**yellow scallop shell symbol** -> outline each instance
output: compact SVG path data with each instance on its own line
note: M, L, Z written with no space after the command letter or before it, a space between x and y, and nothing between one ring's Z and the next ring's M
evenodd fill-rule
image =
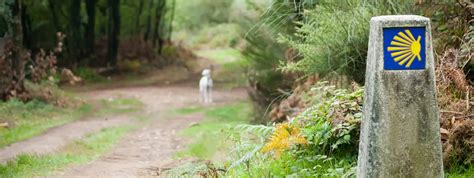
M398 62L399 65L405 65L406 68L409 68L413 62L416 57L420 62L421 60L420 52L421 50L421 43L420 45L421 36L418 36L416 40L410 31L411 30L405 30L404 32L400 32L395 36L394 37L390 44L390 45L387 50L390 52L392 57L395 62Z

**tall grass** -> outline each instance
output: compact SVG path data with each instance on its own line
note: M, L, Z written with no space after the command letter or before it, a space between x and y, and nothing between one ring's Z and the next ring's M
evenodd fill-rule
M413 1L379 1L357 0L343 0L337 1L325 0L321 0L312 8L305 13L305 19L300 22L300 26L297 30L296 35L291 35L281 34L279 41L297 50L301 56L301 60L294 62L288 62L281 66L284 71L297 72L302 72L306 74L319 74L323 76L327 76L332 74L339 75L345 75L359 83L363 83L365 76L365 68L367 52L369 31L369 22L371 17L379 15L400 14L412 13Z
M270 8L266 10L262 10L267 4L255 4L257 3L248 5L253 8L254 8L253 13L260 14L260 17L250 16L243 16L239 22L242 27L247 32L244 36L246 43L243 53L248 62L248 79L251 89L249 93L254 103L257 113L265 113L269 105L273 102L275 98L280 98L281 93L277 90L289 90L294 82L290 75L286 75L279 70L278 69L279 64L285 60L285 52L288 47L284 44L278 43L275 37L276 37L278 33L283 33L287 34L289 27L293 25L282 22L282 17L277 17L277 19L270 18L274 8L281 9L280 6L275 6L270 3ZM265 120L263 119L257 122L265 122Z

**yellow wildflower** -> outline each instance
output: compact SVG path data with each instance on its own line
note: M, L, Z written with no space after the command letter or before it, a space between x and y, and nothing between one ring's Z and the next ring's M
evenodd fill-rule
M276 124L276 129L274 133L272 135L269 140L262 149L262 152L266 153L267 152L273 151L276 158L278 159L283 151L288 150L292 145L301 144L307 144L307 140L300 134L300 129L287 123Z

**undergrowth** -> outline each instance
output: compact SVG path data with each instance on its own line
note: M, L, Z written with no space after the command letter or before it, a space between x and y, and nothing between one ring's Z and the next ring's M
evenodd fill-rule
M106 78L98 74L97 72L90 68L81 67L74 69L74 74L75 74L80 77L86 82L89 83L99 83L108 81Z
M357 159L357 139L352 138L358 138L359 125L361 117L361 110L363 90L359 89L353 91L338 89L321 83L313 87L312 93L316 93L312 99L319 101L312 107L308 108L289 122L272 126L245 126L237 127L237 133L242 133L235 136L237 145L233 151L236 160L230 166L226 175L241 177L259 177L286 176L290 175L297 176L328 176L337 177L354 175L355 171L354 167Z
M369 22L371 17L379 15L402 14L412 13L414 2L405 0L395 3L388 1L345 0L335 1L326 1L319 1L316 6L305 13L305 20L298 22L300 25L295 36L289 35L281 35L279 41L289 45L291 48L296 49L301 57L301 60L286 62L282 67L283 71L301 72L308 74L318 74L325 76L332 74L345 75L359 83L363 83L366 63L369 28Z
M345 89L338 89L323 81L315 85L305 94L313 104L295 117L290 117L287 122L271 126L255 125L243 125L236 127L231 136L235 145L231 151L234 160L223 167L227 172L221 175L240 177L272 177L276 176L317 177L350 177L355 176L359 141L360 123L362 118L363 88ZM447 177L464 177L474 176L472 164L467 161L453 163L445 170ZM454 153L462 156L470 150L465 148L463 153Z

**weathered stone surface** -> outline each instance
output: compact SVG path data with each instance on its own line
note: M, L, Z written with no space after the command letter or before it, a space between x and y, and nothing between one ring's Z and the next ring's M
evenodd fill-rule
M442 154L439 129L439 115L436 98L434 67L434 59L432 49L430 19L420 16L404 15L402 16L381 16L372 18L370 24L370 35L365 87L364 116L362 123L361 132L357 173L358 177L443 177ZM426 31L425 38L426 64L425 69L419 70L384 70L383 29L392 27L425 27Z

